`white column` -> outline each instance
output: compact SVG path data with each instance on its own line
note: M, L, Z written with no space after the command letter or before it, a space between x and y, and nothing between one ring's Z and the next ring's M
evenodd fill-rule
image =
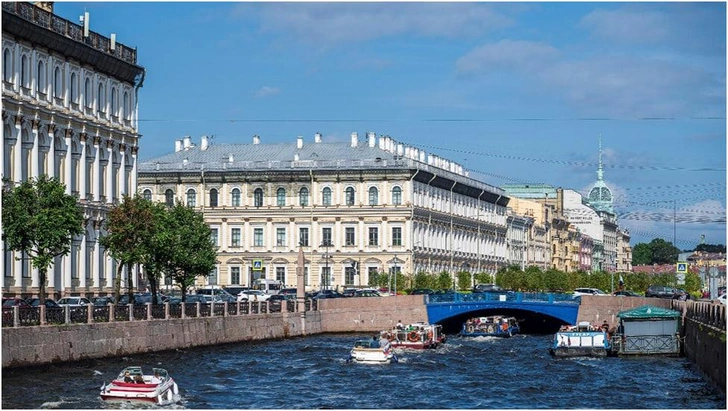
M62 258L63 262L63 268L62 279L61 284L59 288L63 295L67 295L72 289L71 283L72 260L72 256L75 252L75 248L72 244L70 253Z
M113 185L113 152L112 154L113 147L113 143L110 139L107 144L108 159L106 169L106 195L106 203L110 205L113 201L114 186Z
M86 226L84 226L84 232L82 235L81 242L79 247L78 260L79 283L79 287L82 289L86 287L86 256L87 252L86 243L86 239L87 235L86 230Z
M95 151L95 155L93 167L94 182L93 193L93 201L98 202L100 201L101 189L101 177L102 177L100 165L101 150L100 149L100 139L97 135L94 139L93 143Z
M53 124L48 124L48 133L50 141L50 144L48 156L48 169L46 174L53 177L57 177L55 169L55 134L56 126Z
M129 189L129 195L133 195L138 191L137 174L137 159L138 147L134 145L131 149L132 160L131 181L131 186ZM222 192L218 194L222 196Z
M100 250L99 243L98 239L100 238L100 222L94 221L95 239L94 243L93 256L91 263L92 267L93 283L98 290L102 285L100 282Z
M86 199L87 185L87 179L86 172L87 168L86 153L86 145L87 135L84 131L80 136L81 154L79 167L80 169L80 173L79 182L80 186L78 190L79 192L79 197L82 201Z
M108 254L109 253L104 253L103 257L105 262L105 266L106 282L105 287L109 288L113 287L114 281L116 274L115 270L113 270L112 259Z
M16 251L12 253L14 261L14 273L13 278L14 286L20 286L22 283L22 261L15 257L21 257L23 253Z
M65 136L66 152L64 162L65 175L64 176L64 182L66 186L66 194L71 194L71 187L72 179L71 181L72 167L72 158L71 141L71 137L72 129L65 129Z
M31 151L31 168L29 177L36 178L39 176L39 124L39 120L33 120L32 135L33 133L33 145Z
M118 185L117 183L118 191L118 198L121 199L123 194L127 194L125 157L126 155L126 148L125 144L120 144L119 150L120 154L120 164L119 171L117 177Z
M15 144L13 150L13 163L11 167L13 171L13 181L17 183L22 182L22 172L23 168L22 159L22 115L16 115L15 122L15 129L16 139Z

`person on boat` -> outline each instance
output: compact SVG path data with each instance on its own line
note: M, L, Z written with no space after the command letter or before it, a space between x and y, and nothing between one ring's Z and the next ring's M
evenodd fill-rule
M154 384L160 384L162 381L161 376L160 378L159 372L155 371L155 372L152 378L151 379L151 383Z
M604 333L608 333L610 328L608 323L607 320L604 320L603 325L602 323L601 329Z
M136 375L134 378L134 382L138 384L144 384L145 382L142 375Z
M133 382L133 380L131 376L129 371L125 371L124 378L124 382L129 383Z
M382 348L385 354L389 351L391 345L389 339L388 340L386 334L382 334L379 340L379 344L380 348Z
M398 323L396 325L396 329L399 330L403 330L404 328L404 326L402 322L400 321L402 320L398 320Z

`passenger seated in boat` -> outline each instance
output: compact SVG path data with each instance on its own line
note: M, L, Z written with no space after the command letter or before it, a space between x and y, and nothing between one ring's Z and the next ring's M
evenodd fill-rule
M131 376L129 371L126 371L124 375L124 382L128 383L132 383L134 381Z
M138 384L144 384L145 382L142 375L136 375L134 378L134 382Z
M401 320L398 320L398 323L396 325L396 329L398 330L402 330L404 329L404 325L402 324Z
M155 371L155 372L153 376L150 381L153 384L159 384L163 381L162 380L158 372Z

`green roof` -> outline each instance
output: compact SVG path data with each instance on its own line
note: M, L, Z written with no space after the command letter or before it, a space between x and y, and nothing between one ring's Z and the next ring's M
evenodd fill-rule
M677 311L658 307L649 305L644 305L633 309L619 312L617 316L623 319L640 319L663 318L679 318L681 314Z

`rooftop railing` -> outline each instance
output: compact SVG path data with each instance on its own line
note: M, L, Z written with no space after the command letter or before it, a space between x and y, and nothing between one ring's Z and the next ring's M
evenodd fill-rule
M2 8L4 12L8 12L18 16L34 24L81 43L131 64L136 65L137 57L137 50L116 42L113 51L111 48L111 40L108 38L97 33L89 31L89 37L84 37L84 27L70 21L55 15L30 3L24 2L3 2L2 4Z

